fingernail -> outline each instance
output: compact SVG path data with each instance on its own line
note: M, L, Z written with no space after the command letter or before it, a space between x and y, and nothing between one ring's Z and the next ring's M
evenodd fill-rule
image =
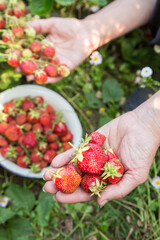
M46 192L43 186L42 191L45 192Z
M57 202L57 201L55 197L55 195L53 195L53 200Z
M101 202L100 207L101 209L108 201L109 200L105 200Z

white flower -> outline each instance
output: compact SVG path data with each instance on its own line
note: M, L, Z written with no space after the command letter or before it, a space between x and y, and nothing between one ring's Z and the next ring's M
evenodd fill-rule
M10 200L7 196L0 196L0 207L1 207L5 208L8 204Z
M153 178L151 183L153 187L157 188L155 189L160 189L160 177L158 176L157 176Z
M158 44L154 45L154 47L153 48L156 53L160 53L160 45L156 45Z
M89 64L92 64L96 66L102 63L102 55L97 51L95 51L91 54L90 59L92 60L88 61L91 63Z
M141 75L143 78L147 78L151 76L153 72L153 70L149 67L144 67L141 71Z
M90 12L94 12L93 13L97 12L100 8L101 7L97 6L94 5L89 8Z
M36 15L32 17L32 20L37 20L41 18L37 15Z

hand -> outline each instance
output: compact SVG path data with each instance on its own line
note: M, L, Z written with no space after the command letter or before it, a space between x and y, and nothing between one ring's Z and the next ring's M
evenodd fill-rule
M93 50L94 50L92 44L93 44L91 34L89 28L88 30L86 26L83 21L84 20L80 20L73 18L63 18L53 17L55 18L42 19L38 20L34 20L30 26L34 28L35 29L37 33L48 34L47 39L54 43L56 51L56 55L59 59L61 63L65 64L69 65L67 66L72 70L78 65L86 58L90 55ZM51 78L49 77L46 83L54 83L62 79L62 77ZM27 76L27 80L30 81L34 79L32 74L31 76Z
M149 120L144 121L140 118L141 112L141 108L137 108L135 111L129 112L110 122L102 127L98 131L106 136L107 141L106 145L114 148L125 169L125 173L122 179L117 184L109 185L105 189L106 191L101 193L101 197L97 197L97 201L100 206L103 206L109 200L122 198L128 194L137 186L141 184L146 181L150 168L159 145L159 137L156 129L154 125L153 120L149 121ZM73 194L65 194L59 191L51 179L51 175L47 171L44 176L47 181L44 187L46 191L51 193L55 193L55 197L57 201L65 203L72 203L77 202L88 201L91 199L90 195L83 191L80 186ZM61 167L67 164L71 160L72 156L74 150L72 149L62 154L57 156L52 162L52 167L57 168Z

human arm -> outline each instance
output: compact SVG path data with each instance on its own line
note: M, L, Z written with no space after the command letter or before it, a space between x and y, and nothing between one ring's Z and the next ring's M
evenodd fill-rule
M123 177L119 183L106 186L106 191L101 193L101 197L97 199L98 204L102 206L108 201L116 199L122 198L128 194L136 187L146 181L157 150L160 144L160 91L155 94L148 100L133 111L126 113L108 123L98 130L101 133L105 135L107 140L106 145L114 148L117 154L125 169L125 173ZM44 186L45 191L55 194L55 197L57 201L65 203L70 203L88 201L92 199L89 194L83 191L80 186L73 194L65 194L59 191L58 190L52 180L52 177L49 172L46 172L44 176L47 181ZM62 154L57 156L52 162L52 166L54 170L67 164L71 160L73 152L73 149L72 149Z

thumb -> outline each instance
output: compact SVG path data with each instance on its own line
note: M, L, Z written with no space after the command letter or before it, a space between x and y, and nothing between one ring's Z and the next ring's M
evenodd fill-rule
M103 192L101 193L101 197L98 198L97 201L100 206L100 207L104 206L107 202L114 199L118 199L122 198L128 194L136 187L141 183L138 181L136 181L136 173L134 176L134 173L130 171L127 171L124 175L122 179L116 184L113 184L109 185L105 188L105 192Z
M33 22L29 25L32 27L36 30L37 33L41 33L43 34L51 32L52 26L53 28L53 23L51 18L47 18L49 19L40 19L32 21Z

